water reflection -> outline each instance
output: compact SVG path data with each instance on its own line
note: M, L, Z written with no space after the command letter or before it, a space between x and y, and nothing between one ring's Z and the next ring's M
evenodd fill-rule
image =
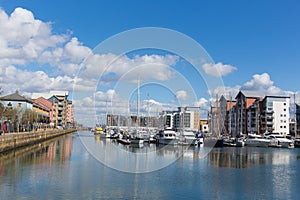
M0 176L9 177L13 179L21 175L23 168L27 166L34 166L32 165L39 166L50 167L59 163L64 164L65 161L70 159L72 147L72 135L67 135L61 137L52 139L44 142L15 150L0 154Z
M236 168L248 168L254 165L263 165L261 164L270 165L268 164L275 165L290 164L292 156L293 149L284 149L262 148L248 147L242 148L232 148L215 148L210 152L209 157L210 164L217 167Z

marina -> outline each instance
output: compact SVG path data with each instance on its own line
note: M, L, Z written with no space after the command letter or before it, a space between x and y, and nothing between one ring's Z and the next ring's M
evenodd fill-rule
M203 147L192 146L188 147L172 145L160 145L145 143L143 148L136 148L118 143L110 139L103 139L87 132L80 132L55 138L50 141L33 146L29 149L24 149L1 155L0 160L1 173L0 194L1 199L83 199L189 199L193 198L200 199L297 199L300 194L297 185L299 185L299 167L300 149L243 147L232 148L228 147L207 149ZM151 152L155 152L155 159L166 161L171 160L165 167L146 173L126 173L116 170L100 160L97 159L85 144L93 144L104 152L106 161L110 159L129 160L134 163L137 161L137 153L143 153L143 157L138 158L141 162L146 162L148 156ZM113 148L128 152L125 156L119 157L114 153Z

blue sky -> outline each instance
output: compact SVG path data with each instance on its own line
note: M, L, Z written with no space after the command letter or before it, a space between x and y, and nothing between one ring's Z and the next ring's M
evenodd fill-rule
M145 27L161 27L171 29L185 34L201 44L216 63L221 63L220 67L227 65L235 68L221 77L228 91L236 92L241 88L255 90L263 90L267 93L276 94L290 94L286 91L296 92L300 90L299 80L300 42L300 2L296 0L280 1L265 1L255 0L243 1L239 0L233 1L161 1L157 0L149 1L73 1L69 0L61 1L39 1L35 0L19 1L6 1L0 0L0 7L8 17L19 7L31 12L35 20L48 24L51 33L47 36L54 35L60 36L61 43L56 37L47 49L51 48L51 52L60 47L66 47L68 43L80 48L79 52L87 52L96 47L99 43L116 34L131 29ZM0 62L3 77L0 83L5 93L20 89L24 94L29 95L33 92L41 92L48 89L69 89L69 87L61 87L62 84L73 83L73 79L76 73L76 67L71 68L79 58L69 52L69 57L54 62L52 57L47 59L40 55L26 59L16 61L12 59L8 62L4 61ZM9 77L8 69L14 72L24 74L24 80L31 76L36 77L38 73L45 80L52 81L51 86L43 88L37 81L26 84L19 80L9 85L16 77ZM14 45L23 45L21 40L16 39ZM0 31L5 32L5 27L0 27ZM63 69L68 67L75 71L67 70ZM178 67L182 61L175 63ZM20 33L26 31L19 29ZM17 26L13 31L18 31Z

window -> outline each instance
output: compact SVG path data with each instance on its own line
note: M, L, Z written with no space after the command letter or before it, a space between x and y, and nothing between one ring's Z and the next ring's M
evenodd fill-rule
M286 111L286 109L283 110Z
M283 126L280 126L280 128L283 128Z
M286 103L283 103L284 106L286 106Z
M283 127L286 128L286 126Z
M22 103L18 103L18 107L22 107Z

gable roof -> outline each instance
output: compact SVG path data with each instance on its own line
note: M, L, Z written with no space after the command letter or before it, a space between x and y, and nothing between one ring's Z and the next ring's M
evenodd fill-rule
M33 102L29 99L25 97L18 94L19 93L14 93L12 94L11 94L1 97L0 100L5 101L23 101L31 103Z
M237 99L239 95L243 94L246 98L260 98L265 96L266 95L262 93L264 92L256 91L244 90L240 90L236 97L236 99Z
M48 100L43 97L40 97L36 99L35 98L34 102L43 106L49 109L53 108L52 107L52 102Z
M57 96L54 95L49 98L47 99L52 102L54 101L55 102L59 102L59 100Z

